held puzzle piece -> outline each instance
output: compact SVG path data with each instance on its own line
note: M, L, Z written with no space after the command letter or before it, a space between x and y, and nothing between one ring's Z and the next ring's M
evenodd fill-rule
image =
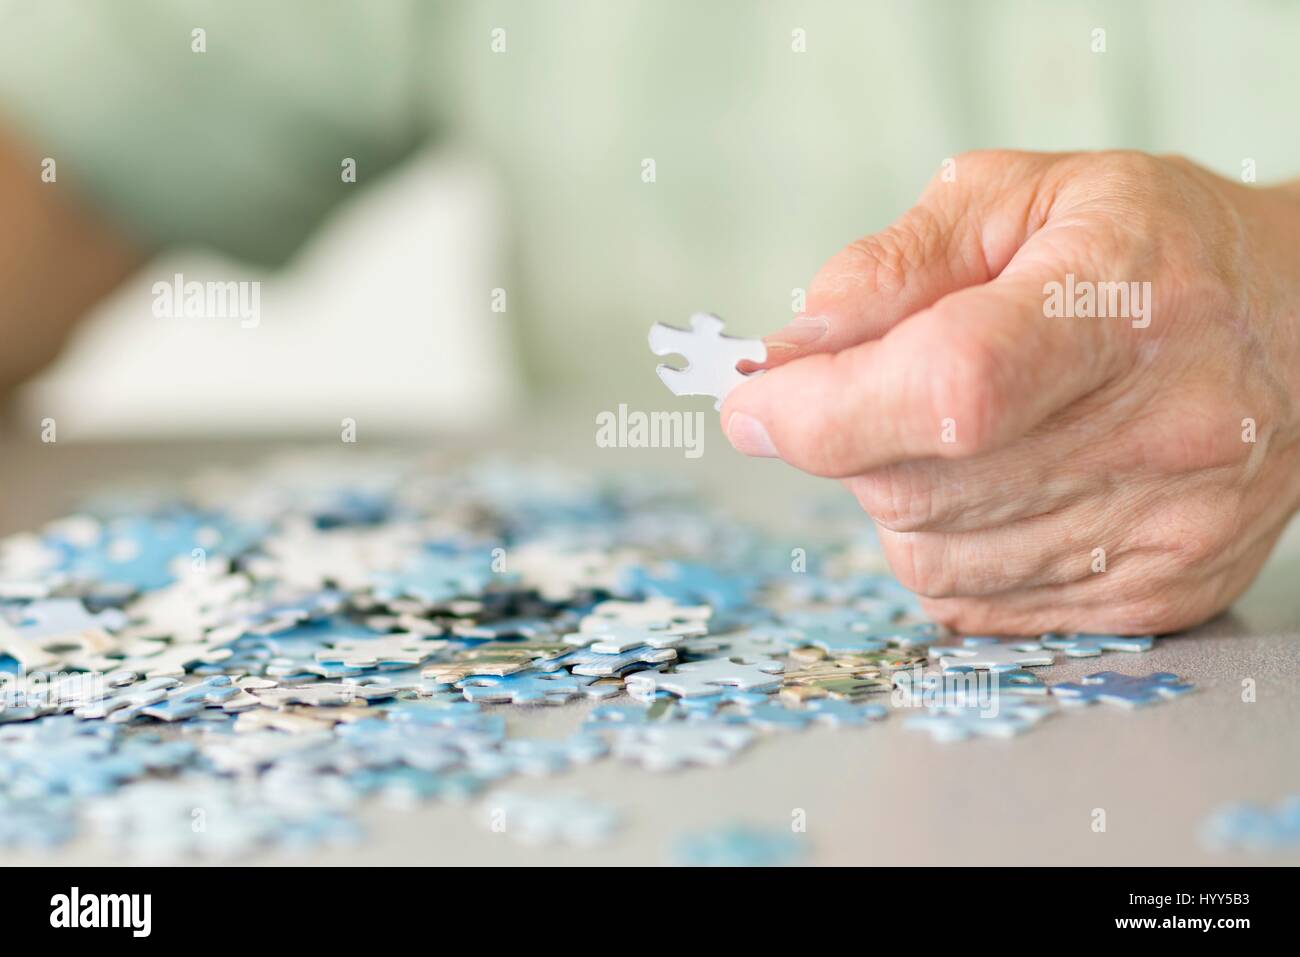
M674 395L707 395L715 398L715 409L719 409L728 393L748 377L735 368L743 360L760 363L766 360L766 347L761 340L736 338L723 335L724 322L714 314L698 313L691 316L689 331L661 323L652 324L649 335L649 344L652 352L658 356L680 355L686 358L687 366L679 369L663 363L656 368L659 377Z

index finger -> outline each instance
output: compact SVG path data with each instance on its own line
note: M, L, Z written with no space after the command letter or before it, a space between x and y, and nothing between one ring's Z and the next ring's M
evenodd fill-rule
M1054 411L1099 386L1111 373L1114 360L1101 325L1088 322L1065 327L1044 317L1042 288L1049 275L1035 269L956 292L895 326L884 337L836 353L805 356L741 384L729 396L722 409L722 426L733 446L745 454L780 457L801 470L828 477L845 477L915 458L969 456L997 448L1022 434Z

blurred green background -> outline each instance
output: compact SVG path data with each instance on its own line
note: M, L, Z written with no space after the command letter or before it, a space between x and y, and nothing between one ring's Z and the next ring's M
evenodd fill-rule
M598 410L628 401L665 403L643 336L653 320L682 322L694 310L715 310L740 334L765 334L791 318L793 294L839 246L885 225L908 206L946 158L977 147L1049 150L1124 148L1183 153L1232 178L1251 160L1262 183L1300 173L1296 104L1300 101L1300 4L1289 2L1018 0L635 0L170 2L166 0L48 0L4 4L0 48L0 111L37 154L56 153L85 195L149 248L203 245L259 267L283 265L357 187L339 182L340 157L356 157L363 189L421 150L453 148L491 172L499 188L505 228L498 286L508 291L507 321L521 380L532 390ZM483 312L457 321L491 323L490 288L473 298ZM206 30L206 53L191 51L194 27Z

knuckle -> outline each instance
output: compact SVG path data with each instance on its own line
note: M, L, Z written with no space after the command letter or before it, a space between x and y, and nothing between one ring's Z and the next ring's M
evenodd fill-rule
M982 191L992 188L1001 189L1008 185L1034 179L1045 170L1058 162L1060 157L1052 154L1000 149L981 149L962 152L951 158L956 172L956 182L963 185L959 193L968 198L971 190ZM941 201L952 194L952 178L945 179L942 170L932 178L923 194L923 199Z
M982 174L1002 169L1016 154L1011 151L992 149L977 149L960 152L954 159L960 175L979 177Z
M1149 513L1139 539L1147 558L1134 568L1134 576L1127 580L1131 599L1142 600L1163 595L1181 580L1187 571L1204 569L1217 563L1226 548L1239 537L1241 514L1239 504L1226 502L1223 496L1202 495L1183 499Z
M855 485L855 494L862 508L879 524L894 532L913 532L928 528L933 520L934 497L931 491L917 482L908 470L898 467L888 467L860 478Z
M1161 182L1166 171L1164 161L1150 154L1134 150L1114 150L1097 154L1094 161L1098 164L1098 168L1117 186L1138 190L1149 191L1152 186Z
M955 590L946 569L942 545L936 541L907 533L897 533L886 537L891 541L886 548L886 554L894 574L904 587L916 594L928 598L941 598L951 596Z
M860 238L849 244L838 257L837 272L861 278L883 294L897 294L905 288L909 274L923 258L924 252L914 234L898 226L891 226L883 232Z
M1173 472L1185 472L1224 467L1231 468L1243 466L1249 461L1252 449L1251 443L1241 441L1239 428L1232 422L1224 423L1218 409L1212 407L1201 410L1194 406L1188 409L1189 413L1164 440L1163 455L1159 456L1159 464Z
M1174 520L1166 533L1166 548L1175 568L1182 570L1198 569L1210 564L1218 558L1226 544L1232 540L1236 530L1236 522L1229 515L1199 510L1197 514Z
M886 295L895 295L904 291L911 275L933 259L947 257L947 231L934 211L923 204L913 207L884 230L856 239L838 252L814 278L810 291L810 297L836 294L843 291L850 281L856 287L865 284Z
M1155 634L1172 632L1202 620L1201 609L1207 593L1200 584L1187 585L1188 577L1175 567L1167 564L1130 567L1121 577L1112 581L1106 592L1104 606L1110 609L1106 617L1108 629L1121 634Z

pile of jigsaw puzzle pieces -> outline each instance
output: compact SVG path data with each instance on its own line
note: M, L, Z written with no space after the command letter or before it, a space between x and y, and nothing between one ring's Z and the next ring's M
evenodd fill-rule
M859 522L836 522L807 570L791 571L789 546L701 504L691 489L506 463L447 470L416 461L304 457L235 473L206 474L168 493L91 503L86 512L0 543L0 847L47 848L91 831L131 854L152 858L223 857L356 841L358 808L373 800L402 806L455 799L504 815L506 833L528 842L603 843L621 825L619 812L572 795L532 798L509 783L607 759L656 773L724 764L773 735L821 728L864 729L888 718L947 740L1017 735L1063 709L1101 702L1138 707L1188 692L1176 675L1100 672L1078 683L1046 684L1039 675L1058 655L1119 657L1151 648L1153 638L1050 636L1031 642L944 638L884 568ZM785 859L785 846L737 825L700 838L677 855L686 862ZM510 708L586 705L579 731L558 740L507 733Z

